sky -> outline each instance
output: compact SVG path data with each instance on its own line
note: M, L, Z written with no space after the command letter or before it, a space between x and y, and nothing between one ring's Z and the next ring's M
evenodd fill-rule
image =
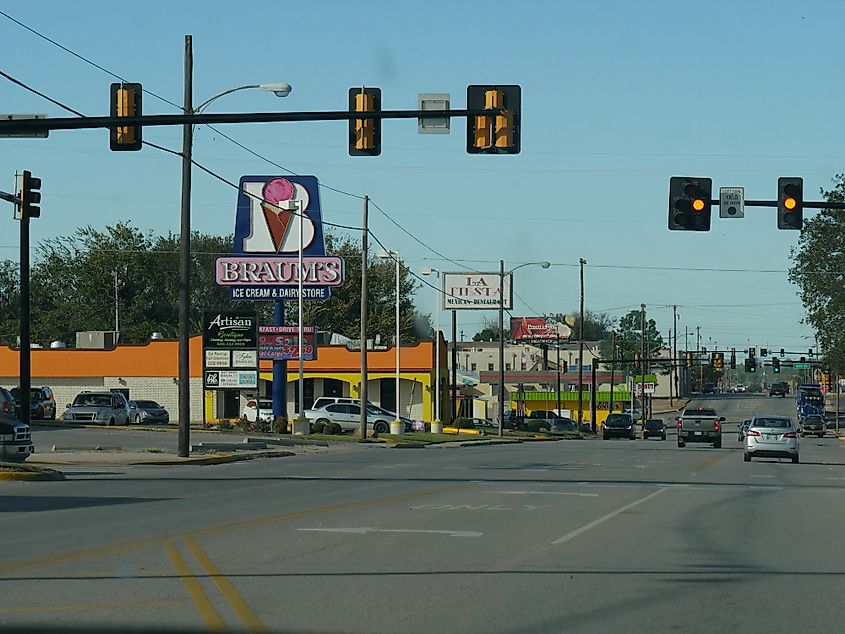
M370 227L374 235L417 273L426 265L444 271L497 271L501 258L509 269L526 262L549 260L550 269L528 266L515 273L515 317L571 311L579 306L578 260L585 258L585 308L619 317L643 304L666 338L677 305L679 334L699 328L704 347L741 350L751 346L801 351L814 343L796 288L787 282L790 249L797 245L797 231L778 231L773 208L747 208L745 219L720 219L716 207L710 233L668 231L668 180L670 176L711 176L714 187L743 186L748 199L775 199L778 176L802 176L807 201L844 168L843 134L832 123L840 118L845 89L837 74L845 4L837 2L719 1L692 3L672 1L427 2L335 1L309 2L146 2L141 12L107 2L46 0L39 3L0 3L0 70L86 115L108 115L110 83L118 76L176 104L182 101L184 35L194 37L194 104L228 88L251 83L288 82L294 90L282 100L265 91L246 90L219 99L207 112L345 110L350 86L379 86L384 109L416 109L419 92L450 93L452 108L463 108L469 84L519 84L522 88L522 153L512 156L467 155L464 120L455 118L450 135L419 135L415 121L384 121L380 157L348 157L346 122L236 124L219 127L270 164L202 126L195 131L194 159L232 181L246 174L312 174L319 177L324 220L360 227L363 194L371 197ZM107 131L52 131L48 139L2 139L0 190L13 191L15 173L27 168L42 179L42 217L32 224L32 241L71 234L77 227L130 221L144 231L179 233L180 159L146 146L141 152L110 153ZM197 169L193 170L192 228L215 235L233 232L237 191ZM70 116L44 99L0 78L2 113L46 113L51 117ZM10 206L0 218L0 258L18 259L17 229ZM144 140L179 150L180 127L145 129ZM468 340L494 312L460 311L457 326ZM143 113L175 114L175 107L146 93ZM434 310L435 290L421 284L417 304L426 312Z

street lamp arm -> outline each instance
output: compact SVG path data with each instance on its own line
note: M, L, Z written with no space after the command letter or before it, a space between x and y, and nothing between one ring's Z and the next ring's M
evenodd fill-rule
M193 109L193 114L198 114L206 107L214 101L223 96L239 91L250 89L261 89L271 91L277 96L282 97L287 96L291 90L291 85L282 83L270 83L266 84L248 84L228 89L221 92L211 97L198 106Z
M540 262L530 262L524 263L513 268L506 272L505 274L510 274L521 268L528 266L539 266L544 269L548 269L551 265L551 263L546 261L542 261Z

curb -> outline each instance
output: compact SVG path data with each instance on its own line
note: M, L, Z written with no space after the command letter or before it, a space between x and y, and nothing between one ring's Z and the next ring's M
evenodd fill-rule
M286 451L273 451L257 454L237 455L231 454L162 460L129 462L128 465L132 466L155 465L159 466L180 465L208 465L221 464L251 460L259 458L269 458L293 456L297 454Z
M57 481L66 479L64 474L58 471L47 472L23 471L11 471L9 472L0 472L0 481Z

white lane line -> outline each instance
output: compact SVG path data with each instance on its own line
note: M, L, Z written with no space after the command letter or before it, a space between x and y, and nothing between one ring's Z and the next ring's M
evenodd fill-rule
M667 490L666 488L661 488L646 496L617 509L580 528L573 531L550 543L554 545L560 544L570 540L611 519L653 498Z
M773 475L752 475L749 477L754 478L775 478L775 476Z
M446 530L405 529L382 529L370 527L339 527L335 528L298 528L297 531L329 532L340 533L363 534L378 532L383 533L416 533L446 535L453 537L481 537L485 533L474 531Z
M522 495L563 495L585 497L597 497L600 495L596 493L559 492L553 491L495 491L492 493Z

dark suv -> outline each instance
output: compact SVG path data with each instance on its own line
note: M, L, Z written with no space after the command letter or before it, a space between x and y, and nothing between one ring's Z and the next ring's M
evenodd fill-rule
M809 415L800 420L800 435L803 437L809 434L813 434L818 437L822 437L825 435L826 425L822 416L818 415Z
M769 397L780 396L785 398L786 394L786 384L782 382L778 382L772 384L769 389Z
M603 439L606 440L613 436L620 437L626 437L631 440L636 439L636 432L634 426L634 422L630 414L613 413L609 414L603 425Z
M56 404L53 392L49 387L30 387L30 416L32 420L55 420L56 416ZM21 413L20 400L20 387L15 387L10 391L15 400L19 414Z
M645 440L651 437L658 437L662 440L666 440L666 427L662 419L648 419L643 426L643 439Z

